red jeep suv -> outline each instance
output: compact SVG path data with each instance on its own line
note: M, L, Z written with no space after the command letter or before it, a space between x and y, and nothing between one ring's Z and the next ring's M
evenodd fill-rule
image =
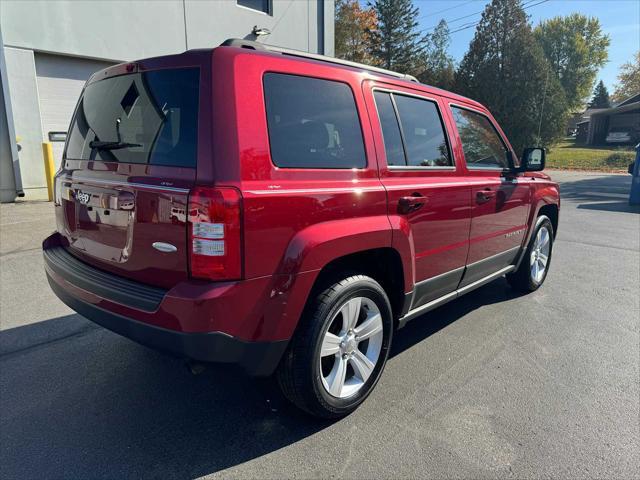
M559 189L542 171L546 156L541 148L526 149L519 159L488 110L475 101L418 83L412 77L364 65L238 40L228 40L219 47L113 66L94 74L86 83L71 123L61 167L54 180L57 231L43 242L45 266L50 285L61 300L86 318L140 343L196 361L237 363L252 375L275 375L286 397L306 411L322 417L339 417L352 411L371 393L386 363L394 330L413 318L504 275L513 286L524 291L535 291L546 279L559 217Z

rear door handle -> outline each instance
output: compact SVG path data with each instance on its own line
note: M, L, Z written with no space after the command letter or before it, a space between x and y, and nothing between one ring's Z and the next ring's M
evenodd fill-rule
M479 191L477 192L476 197L476 201L480 204L485 203L496 197L496 191L488 189L484 189L486 190Z
M427 201L426 197L419 194L415 194L412 196L408 196L400 197L398 205L398 209L400 213L409 213L417 210L421 208L425 205Z

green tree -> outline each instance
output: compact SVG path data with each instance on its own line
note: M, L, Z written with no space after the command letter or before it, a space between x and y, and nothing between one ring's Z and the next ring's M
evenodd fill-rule
M432 33L428 34L425 38L426 45L423 57L423 66L422 71L418 74L418 78L421 82L449 90L453 87L455 78L455 68L453 58L449 55L448 50L450 43L449 27L446 21L442 19Z
M481 102L489 108L507 134L517 152L526 146L550 144L562 136L567 116L567 107L564 93L556 77L551 70L540 45L536 42L520 0L493 0L484 10L469 49L465 55L456 74L456 89L461 93Z
M377 20L377 26L371 33L371 53L377 59L377 64L385 68L409 74L418 73L421 57L424 50L424 45L417 30L418 22L418 9L413 5L412 0L375 0L368 5L375 13Z
M590 108L609 108L611 105L608 90L601 79L595 88L592 99L588 106Z
M534 29L534 33L564 90L570 109L576 111L582 108L586 102L592 90L598 70L605 65L608 58L608 48L610 44L610 38L602 32L599 20L593 17L587 17L581 14L575 13L565 17L557 17L544 21Z
M371 42L370 33L376 27L376 19L375 14L371 8L363 9L357 0L337 0L335 7L335 49L336 57L351 61L363 63L372 63L373 60L369 52Z
M618 83L615 88L613 96L613 100L618 103L623 101L632 96L640 93L640 49L634 54L634 60L626 63L621 66L618 76Z

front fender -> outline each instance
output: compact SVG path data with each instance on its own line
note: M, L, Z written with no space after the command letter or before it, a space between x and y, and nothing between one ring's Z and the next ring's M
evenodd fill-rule
M518 259L516 266L518 268L537 224L537 218L542 208L548 205L556 205L560 210L560 194L558 185L549 183L547 184L534 186L532 194L532 207L529 214L527 233L523 241ZM555 231L554 235L558 233Z
M535 207L531 209L528 225L530 226L525 245L527 245L537 218L542 207L549 205L556 205L560 210L560 197L559 186L556 184L548 184L535 187L532 193L532 205Z

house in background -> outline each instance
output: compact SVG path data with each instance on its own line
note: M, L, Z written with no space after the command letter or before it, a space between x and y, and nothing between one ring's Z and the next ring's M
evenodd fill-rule
M63 140L56 132L66 132L77 101L86 80L96 71L117 63L155 56L179 53L189 49L215 47L228 38L245 38L283 47L332 56L334 52L334 0L167 0L156 2L137 0L118 2L107 0L82 0L63 2L37 0L33 1L3 1L0 10L0 202L12 201L22 192L26 200L47 199L42 143L57 138ZM59 164L64 143L53 143L54 160Z
M592 114L605 109L590 108L582 112L572 114L567 123L567 136L572 135L578 131L578 125L589 121L589 119Z
M587 118L577 123L577 133L576 138L577 142L589 145L608 145L607 136L612 132L629 132L629 144L638 143L640 140L640 94L637 94L620 103L614 107L606 109L592 109ZM588 109L582 117L587 117Z

